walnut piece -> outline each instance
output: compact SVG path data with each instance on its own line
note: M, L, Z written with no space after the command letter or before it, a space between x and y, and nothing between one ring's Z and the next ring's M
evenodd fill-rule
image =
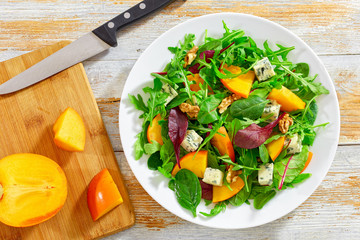
M229 96L225 98L224 98L218 107L219 108L219 112L220 114L224 112L233 102L241 98L241 96L234 94L233 94Z
M188 51L184 59L185 62L183 66L184 68L191 64L195 59L197 55L196 54L197 50L198 52L198 48L199 47L195 46L193 48Z
M290 114L286 113L283 118L279 121L279 130L283 133L287 133L289 129L289 128L293 123L293 119L288 115Z
M236 180L240 177L237 175L241 174L242 171L241 170L235 171L232 170L234 166L232 165L231 164L228 170L228 172L226 176L226 179L228 183L232 183L236 181L238 181Z
M179 107L181 111L188 114L189 116L189 117L193 118L197 118L198 114L200 110L199 106L194 106L190 104L186 103L181 103Z

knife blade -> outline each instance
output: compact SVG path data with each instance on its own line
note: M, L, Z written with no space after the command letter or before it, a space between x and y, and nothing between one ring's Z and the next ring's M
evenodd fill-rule
M136 5L115 17L109 21L92 31L88 33L51 55L24 71L0 85L0 95L11 93L23 89L43 80L65 69L85 60L110 48L111 47L116 47L117 45L116 32L130 24L169 4L176 0L144 0Z

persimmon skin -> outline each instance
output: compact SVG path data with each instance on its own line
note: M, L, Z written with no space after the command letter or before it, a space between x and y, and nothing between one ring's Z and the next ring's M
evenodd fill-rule
M213 198L212 202L214 202L214 203L226 200L232 197L240 191L244 186L245 185L243 180L239 177L238 177L236 181L231 183L230 186L233 191L230 190L226 185L218 186L213 186Z
M54 137L54 141L57 146L62 149L67 151L74 152L79 152L84 151L86 138L86 132L85 125L82 118L75 110L70 107L68 107L58 118L55 123L53 127Z
M309 152L307 161L306 162L304 167L300 173L300 174L304 171L305 171L307 167L311 161L313 156L313 153L311 152Z
M123 203L123 199L115 183L108 170L105 168L95 176L91 181L88 188L87 196L87 200L89 211L94 222L114 208L122 203Z
M281 87L283 88L279 89L273 88L269 94L267 98L272 100L276 100L278 104L282 105L281 106L280 110L283 111L290 112L301 109L304 109L306 104L294 93L290 90L283 86Z
M59 165L55 162L47 157L35 154L25 153L16 154L10 155L0 160L0 182L1 186L0 197L0 221L7 225L15 227L26 227L39 224L55 216L61 209L66 202L67 194L67 182L65 174Z
M152 143L152 140L154 140L160 144L161 145L163 145L163 141L161 135L161 126L159 123L160 120L162 120L161 115L159 114L155 116L155 117L152 121L151 127L150 124L147 130L147 138L149 143Z
M181 169L187 169L191 171L197 176L202 179L204 176L205 171L207 167L207 159L208 151L204 150L200 150L196 155L196 152L192 152L187 154L180 159L180 163ZM180 169L178 165L177 163L172 170L172 175L175 176L176 174Z
M228 79L220 79L220 80L224 86L232 92L244 98L248 98L253 82L255 78L255 74L254 71L248 71L247 73L234 78ZM237 74L241 73L241 68L237 66L232 65L227 67L226 63L223 67L223 68L229 71L233 74Z
M266 147L268 151L270 157L274 162L277 157L278 157L282 150L284 145L285 140L285 136L283 136L273 141L268 144L266 144Z
M221 155L223 155L227 154L234 163L235 161L235 155L233 145L224 126L222 126L217 132L221 134L215 134L213 138L210 141L211 144L216 147ZM222 134L226 136L219 135Z

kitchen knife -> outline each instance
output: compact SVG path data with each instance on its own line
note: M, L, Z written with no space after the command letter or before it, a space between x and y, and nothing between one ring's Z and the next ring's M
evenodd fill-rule
M117 16L91 32L88 33L41 61L11 79L0 85L0 95L14 92L30 86L51 76L67 68L85 60L110 48L111 47L117 47L116 32L120 29L149 14L161 8L174 1L175 0L144 0Z

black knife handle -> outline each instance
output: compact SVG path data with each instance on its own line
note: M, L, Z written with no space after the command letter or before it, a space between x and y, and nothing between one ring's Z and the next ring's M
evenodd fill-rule
M144 0L131 8L112 19L101 26L92 31L98 37L108 44L113 47L117 46L116 32L120 29L137 20L161 8L174 1L175 0Z

